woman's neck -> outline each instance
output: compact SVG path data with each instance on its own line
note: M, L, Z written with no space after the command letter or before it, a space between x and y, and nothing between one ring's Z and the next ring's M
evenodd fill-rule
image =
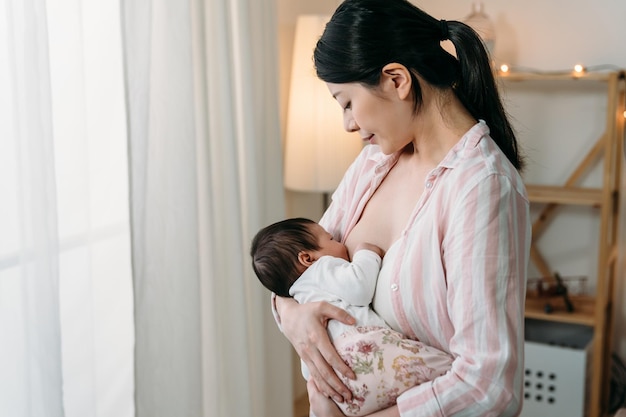
M414 122L414 139L403 151L414 153L418 159L430 164L437 165L458 142L464 134L474 126L477 122L460 102L451 89L441 91L426 86L423 90L423 101Z

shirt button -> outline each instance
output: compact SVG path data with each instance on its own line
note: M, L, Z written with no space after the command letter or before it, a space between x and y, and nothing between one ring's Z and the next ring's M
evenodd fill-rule
M394 283L394 284L391 285L391 290L393 291L397 291L398 289L398 285Z
M431 183L433 182L428 181L428 183L427 181L425 185L426 187L427 188L431 188L433 184Z

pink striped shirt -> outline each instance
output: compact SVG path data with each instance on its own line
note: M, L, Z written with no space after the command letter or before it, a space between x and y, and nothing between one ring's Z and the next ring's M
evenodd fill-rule
M374 308L392 327L408 336L450 353L455 358L451 372L407 391L397 399L401 416L514 416L520 413L523 375L524 301L531 232L528 200L521 177L490 137L488 127L481 121L468 131L426 180L424 192L416 206L403 233L386 254L378 282ZM368 145L345 174L320 224L342 242L356 223L369 199L397 160L398 155L385 156L376 145Z

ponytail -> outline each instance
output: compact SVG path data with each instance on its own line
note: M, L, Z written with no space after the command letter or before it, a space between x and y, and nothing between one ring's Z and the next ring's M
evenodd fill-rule
M448 21L447 25L448 29L448 37L455 47L460 69L457 81L453 86L453 90L461 102L475 119L484 119L490 129L490 134L492 138L510 161L518 170L522 170L524 163L519 151L515 134L504 109L497 87L490 59L484 44L478 34L466 24L456 21Z
M432 86L442 90L452 88L458 98L474 118L484 120L490 128L491 136L509 160L520 171L523 163L519 154L515 135L506 115L498 93L488 54L480 37L466 24L456 21L437 20L406 0L344 0L332 16L314 50L314 61L318 77L326 82L341 83L355 82L374 87L379 84L382 69L387 63L396 62L408 68L411 74L414 104L414 109L417 113L422 103L422 92L417 75ZM440 41L448 38L455 45L457 57L453 56L442 48Z

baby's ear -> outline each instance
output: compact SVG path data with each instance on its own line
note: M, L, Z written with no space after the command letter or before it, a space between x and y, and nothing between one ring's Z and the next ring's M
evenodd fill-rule
M300 251L298 254L298 262L302 265L306 267L310 267L314 262L316 260L312 254L310 252L306 251Z

